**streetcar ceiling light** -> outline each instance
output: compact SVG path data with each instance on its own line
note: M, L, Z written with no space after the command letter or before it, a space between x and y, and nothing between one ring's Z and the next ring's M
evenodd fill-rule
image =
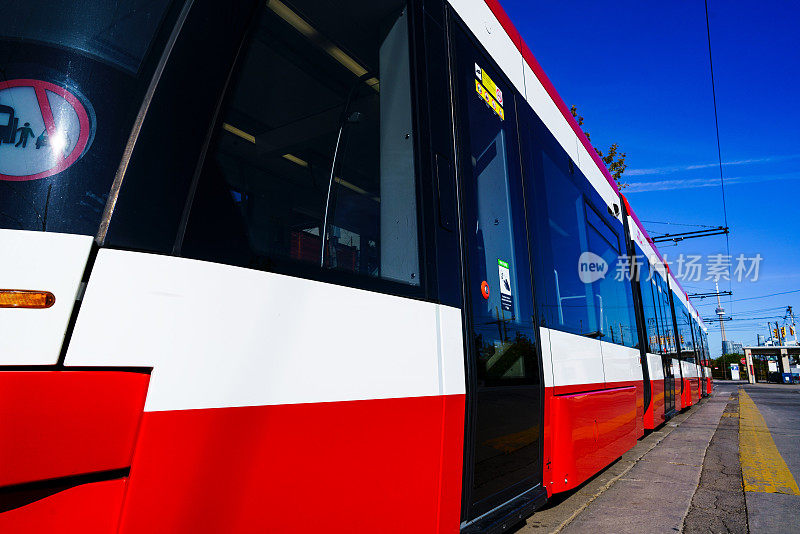
M308 162L292 154L288 153L282 156L283 158L296 164L302 167L307 167L309 166Z
M55 301L55 296L50 291L20 290L0 289L0 308L28 308L41 309L48 308L54 305Z
M366 196L370 198L376 202L380 202L380 198L372 195L365 190L345 180L335 176L334 180L336 183L352 191L361 195Z
M244 131L232 125L227 123L223 123L223 130L233 134L251 143L255 144L256 142L255 136Z
M323 50L331 57L358 77L364 76L368 72L366 68L323 35L300 16L280 0L268 0L267 5L273 12L289 24L296 30L310 41ZM371 77L364 82L377 91L379 91L379 81L376 77Z
M366 69L351 57L334 44L328 44L323 48L329 55L358 77L360 77L367 73Z
M334 177L335 182L359 194L364 195L368 195L367 191L349 182L338 177Z

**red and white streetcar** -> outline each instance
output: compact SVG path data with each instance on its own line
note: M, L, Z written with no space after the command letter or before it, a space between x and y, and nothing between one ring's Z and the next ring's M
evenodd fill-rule
M338 1L86 0L79 2L11 2L0 12L0 533L304 532L320 521L328 532L494 532L527 516L555 493L574 489L632 447L640 436L711 391L706 327L595 152L497 0Z

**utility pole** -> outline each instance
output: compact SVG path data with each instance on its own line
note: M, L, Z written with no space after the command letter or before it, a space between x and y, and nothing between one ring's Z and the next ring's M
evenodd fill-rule
M788 356L788 349L781 348L779 350L779 354L778 358L780 371L781 373L785 373L790 372L790 362ZM778 326L777 320L775 323L776 325L780 346L784 346L785 342L785 336L781 332Z
M717 299L718 305L716 309L716 313L719 319L719 323L721 332L721 350L723 366L723 377L725 376L728 365L725 358L726 340L726 335L724 323L724 309L722 308L718 286L718 282L715 282L715 290L717 294ZM731 380L732 378L732 371L731 373Z

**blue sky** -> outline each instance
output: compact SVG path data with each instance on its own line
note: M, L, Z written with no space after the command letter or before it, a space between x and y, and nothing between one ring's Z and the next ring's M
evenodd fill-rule
M668 2L562 0L558 2L532 2L528 0L501 0L502 4L567 105L577 105L594 144L604 150L614 141L628 154L625 177L632 185L625 192L635 211L651 234L700 229L678 224L717 225L724 224L709 66L704 3L700 0ZM771 0L759 2L710 0L709 9L723 167L732 257L761 255L758 281L731 282L733 297L724 297L723 305L734 319L726 324L729 339L754 346L757 333L766 333L768 320L781 322L787 304L800 314L800 240L798 222L800 195L800 31L800 3ZM707 254L726 254L725 236L714 236L659 248L671 258L688 255ZM718 325L708 323L712 356L721 353ZM713 281L681 282L688 292L713 291ZM694 300L703 317L712 316L716 302ZM790 291L794 292L761 299L765 295ZM728 281L722 281L720 289L728 289Z

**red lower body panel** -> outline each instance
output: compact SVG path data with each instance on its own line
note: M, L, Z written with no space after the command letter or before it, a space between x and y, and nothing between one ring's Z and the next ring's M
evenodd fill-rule
M124 469L130 466L134 445L150 377L145 374L115 371L4 371L0 372L0 489L0 533L46 534L55 533L116 534L127 479L121 478L70 486L69 477ZM45 481L50 486L30 484Z
M633 387L635 388L636 416L636 435L637 439L644 435L644 385L643 381L629 381L627 382L605 382L604 390L617 389L622 388Z
M545 464L550 484L549 493L555 493L572 489L586 480L634 446L638 437L642 413L637 398L637 387L632 386L567 395L553 395L548 398L551 440L550 455ZM551 466L546 466L549 459Z
M122 534L162 532L220 533L299 532L313 529L315 518L324 517L326 532L459 532L465 401L464 395L449 396L157 412L145 412L136 446L120 528Z
M704 378L707 380L707 390L706 390L709 395L712 393L713 390L712 379L709 377Z
M650 380L651 392L651 401L644 415L643 421L645 429L653 429L665 422L665 403L664 398L665 394L664 387L664 380Z
M149 376L145 374L110 371L2 371L0 375L0 487L36 481L128 467L131 460L133 446L149 382Z
M0 531L4 534L112 534L117 532L120 510L125 490L126 478L79 485L51 495L24 506L0 513Z
M692 400L691 385L690 379L684 377L683 381L682 402L683 408L687 408L692 406L693 404Z

